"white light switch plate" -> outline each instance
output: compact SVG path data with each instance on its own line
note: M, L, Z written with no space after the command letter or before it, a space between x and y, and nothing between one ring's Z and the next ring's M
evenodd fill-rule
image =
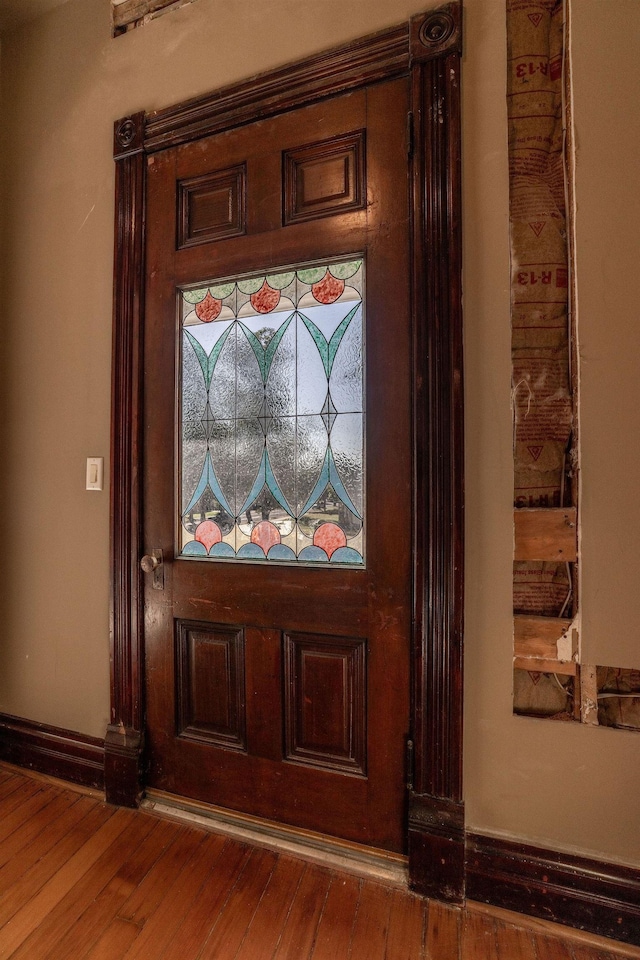
M100 457L92 457L87 458L86 469L86 490L96 490L100 491L103 489L104 467L104 458Z

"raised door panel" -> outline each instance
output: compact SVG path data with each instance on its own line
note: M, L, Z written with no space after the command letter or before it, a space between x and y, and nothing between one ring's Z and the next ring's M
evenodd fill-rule
M244 750L246 746L245 675L244 631L240 629L194 621L176 621L176 682L177 736L202 741L221 747Z
M366 205L365 142L365 131L361 130L341 137L318 141L298 149L285 151L283 155L284 178L283 189L284 194L283 213L285 224L314 219L361 208Z
M246 230L246 172L244 164L232 168L216 171L203 176L181 180L178 185L178 236L177 245L179 249L244 234Z
M366 776L366 640L358 638L334 638L316 635L287 634L284 639L285 657L285 696L286 738L285 757L290 761Z

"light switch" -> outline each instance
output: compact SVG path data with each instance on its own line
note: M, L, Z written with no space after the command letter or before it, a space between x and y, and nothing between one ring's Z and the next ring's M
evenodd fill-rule
M86 490L96 490L101 491L103 488L104 466L104 458L100 457L87 458L86 469Z

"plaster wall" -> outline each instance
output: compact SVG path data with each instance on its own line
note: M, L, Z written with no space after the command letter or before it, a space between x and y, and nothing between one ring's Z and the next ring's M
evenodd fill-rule
M640 622L640 592L637 588L638 558L636 534L640 527L640 462L637 451L638 371L640 367L639 305L635 284L640 258L640 118L640 7L635 0L574 0L572 16L572 71L574 91L576 211L575 218L582 451L582 581L583 661L587 663L640 669L638 626Z
M84 491L85 457L108 455L113 221L112 120L130 113L162 107L398 22L423 8L426 0L322 0L310 6L295 0L200 0L112 41L106 0L71 0L2 39L2 212L5 236L0 385L2 460L0 710L102 737L109 710L108 615L108 494ZM512 484L504 0L466 0L463 78L467 464L466 801L470 828L640 864L638 735L511 716L511 624ZM640 562L628 542L639 516L622 511L617 461L630 499L640 472L640 459L623 439L634 434L631 370L638 345L633 328L633 293L604 293L603 282L616 267L617 246L596 245L592 233L612 206L593 196L606 143L588 144L593 118L606 112L587 66L602 37L602 22L590 25L590 14L606 14L609 0L580 0L574 15L575 109L578 143L578 258L583 379L584 596L586 649L604 663L638 665L634 642ZM638 203L637 181L629 171L631 143L610 185L622 214ZM635 0L624 0L630 17L639 16ZM627 39L627 68L638 62ZM615 409L620 418L612 429L607 412ZM612 226L606 240L624 243Z

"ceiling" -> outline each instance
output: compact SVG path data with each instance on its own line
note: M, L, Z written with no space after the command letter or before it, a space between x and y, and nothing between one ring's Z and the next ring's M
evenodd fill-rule
M68 0L0 0L0 32L11 29L39 15L65 3Z

